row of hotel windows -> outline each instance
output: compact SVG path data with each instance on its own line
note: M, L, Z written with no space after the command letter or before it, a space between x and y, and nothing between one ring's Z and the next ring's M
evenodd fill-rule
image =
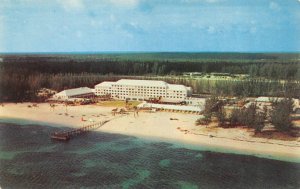
M131 92L135 92L135 90L129 90L131 89L127 90L118 90L118 91L106 89L101 89L103 90L99 89L96 89L96 92L104 91L107 92L105 91L110 92L117 92L124 91L129 92L127 91ZM147 90L149 89L145 90L146 89L142 90L136 90L139 92L157 92L164 93L167 91L153 90ZM172 91L168 90L168 92L179 93L185 93L185 91L178 91L174 90Z
M122 91L118 92L102 91L100 92L95 92L98 94L115 94L130 95L136 94L143 95L165 95L163 96L168 95L173 95L182 96L186 96L186 94L176 93L160 93L158 92L154 93L156 92L152 93L154 92L150 93L136 92L126 92Z
M163 97L166 98L181 99L186 99L184 97L174 96L165 96L167 97ZM114 97L123 98L127 98L130 96L118 95L112 95ZM150 96L146 96L142 98L144 98L147 97L145 98L150 97L161 97L159 96L152 95Z
M129 90L134 91L134 90L143 91L166 91L166 89L160 90L162 89L149 89L143 88L145 89L141 89L137 88L139 89L129 88L113 88L115 89L107 88L103 87L102 89L95 89L98 90L127 90L131 91Z
M124 90L120 89L116 91L147 91L154 92L152 91L166 92L165 90L161 91L163 90L154 90L150 89L149 91L149 89L139 90L140 89L136 90L129 90L131 89L126 90L128 89Z
M122 90L137 90L135 89L142 90L148 89L161 90L166 90L169 88L167 87L160 87L144 86L128 86L116 85L112 85L112 87L97 87L100 88L105 88L112 89L117 90L115 89Z
M145 88L160 89L165 89L168 87L161 87L147 86L131 86L117 85L112 85L112 87L116 87L127 88Z
M115 92L108 91L105 91L101 92L97 92L97 94L112 94L127 95L135 95L133 94L138 95L136 94L141 95L148 95L146 94L153 95L151 94L156 95L173 95L182 96L186 96L185 94L179 93L163 93L159 92L161 93L157 92L148 93L140 92L129 92L125 91Z

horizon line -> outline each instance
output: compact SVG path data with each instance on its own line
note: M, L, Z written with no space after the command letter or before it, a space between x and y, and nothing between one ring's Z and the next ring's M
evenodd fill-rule
M152 53L200 53L198 54L205 53L230 53L241 54L245 53L250 54L257 54L261 53L268 54L276 53L281 54L296 54L300 53L300 51L60 51L54 52L48 51L50 52L42 51L31 51L25 52L0 52L1 55L6 54L124 54L128 53L129 54Z

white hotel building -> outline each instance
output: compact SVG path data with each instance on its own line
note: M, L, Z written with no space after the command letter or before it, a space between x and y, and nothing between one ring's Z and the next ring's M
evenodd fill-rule
M97 96L107 95L110 94L112 98L116 99L125 100L137 100L141 101L144 100L148 100L152 98L161 99L161 101L170 102L179 102L183 101L192 94L192 88L181 85L169 84L163 81L151 80L138 80L122 79L115 82L103 82L95 86L95 92Z

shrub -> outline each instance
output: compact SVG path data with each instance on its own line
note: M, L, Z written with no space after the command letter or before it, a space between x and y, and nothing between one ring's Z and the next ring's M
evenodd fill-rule
M270 116L270 120L271 122L277 130L282 131L289 131L292 127L293 126L292 121L290 114L292 113L293 107L293 100L291 99L282 99L284 100L272 102L274 103L273 104Z

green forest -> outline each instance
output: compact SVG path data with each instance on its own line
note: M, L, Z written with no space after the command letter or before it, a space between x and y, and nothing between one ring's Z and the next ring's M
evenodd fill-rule
M41 88L50 88L56 90L61 90L70 88L83 86L94 87L94 85L106 80L113 81L123 78L152 79L164 80L170 83L179 83L191 86L196 94L220 94L226 96L284 96L299 97L300 85L300 53L281 54L253 53L126 53L84 54L0 54L0 101L22 101L35 100L35 92ZM246 79L240 80L214 80L187 78L181 76L183 72L221 73L236 74L246 74L250 76Z

